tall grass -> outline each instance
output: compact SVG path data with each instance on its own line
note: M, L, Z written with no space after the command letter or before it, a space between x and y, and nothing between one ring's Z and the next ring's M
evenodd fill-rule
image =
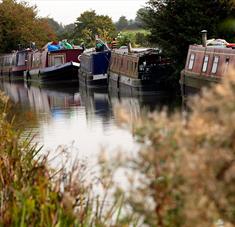
M93 185L106 179L95 179L92 183L86 178L87 170L82 162L75 162L73 167L68 172L63 167L59 170L54 170L49 167L47 158L39 155L40 150L32 141L32 139L28 138L22 141L22 135L21 131L15 127L19 124L14 124L17 119L13 120L10 116L9 112L12 107L7 97L1 93L0 96L0 226L73 226L109 226L113 223L118 226L118 209L120 209L120 202L117 200L112 202L112 205L104 209L105 203L103 194L99 196L93 194ZM107 187L103 187L104 193L106 193ZM117 213L117 219L111 217Z

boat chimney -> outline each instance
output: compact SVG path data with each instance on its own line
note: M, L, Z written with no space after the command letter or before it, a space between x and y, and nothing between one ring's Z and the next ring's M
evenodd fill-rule
M130 41L127 46L128 46L128 53L131 53L132 52L132 48L131 43Z
M207 30L203 30L201 31L202 37L202 46L205 47L207 46Z

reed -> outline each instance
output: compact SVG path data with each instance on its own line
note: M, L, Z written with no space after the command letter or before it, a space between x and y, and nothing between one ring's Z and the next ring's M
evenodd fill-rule
M30 136L22 141L22 130L16 128L19 124L17 117L13 119L10 113L14 107L5 95L0 92L0 226L69 226L76 226L80 227L93 226L110 226L114 223L118 227L118 211L120 208L120 201L114 199L111 205L104 207L108 187L104 187L104 194L98 196L94 194L93 188L95 181L91 182L86 178L87 168L83 163L79 161L75 162L71 169L67 170L64 166L59 170L52 169L48 164L48 157L40 155L40 150L37 145L32 142L32 137ZM116 220L112 216L117 214ZM67 152L65 147L64 150L60 152ZM100 178L95 180L101 182Z

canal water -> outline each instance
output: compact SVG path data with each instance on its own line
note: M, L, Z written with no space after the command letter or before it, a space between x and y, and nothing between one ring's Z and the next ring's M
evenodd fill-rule
M14 103L17 109L16 114L27 113L36 116L36 120L24 125L24 136L33 135L34 141L38 143L38 146L43 146L41 152L46 153L50 151L52 156L61 155L63 150L67 151L66 153L72 161L76 158L86 159L90 162L95 160L102 149L111 154L120 151L120 150L134 154L138 149L138 145L134 140L131 130L118 124L118 120L114 113L115 108L120 108L120 104L128 112L133 120L137 119L140 115L151 111L158 110L166 106L171 110L180 107L181 97L170 97L156 95L140 96L123 95L116 92L110 92L103 90L90 90L83 88L79 88L78 83L68 84L59 84L43 86L30 85L24 83L0 82L0 90L4 91L11 99Z

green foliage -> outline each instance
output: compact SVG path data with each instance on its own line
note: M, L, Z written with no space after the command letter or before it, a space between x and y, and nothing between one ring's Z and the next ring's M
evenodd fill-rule
M56 38L55 33L49 25L47 20L37 17L36 7L30 7L27 3L23 2L18 3L16 0L3 0L0 4L0 39L1 43L0 48L0 52L7 52L17 48L19 43L23 46L29 46L30 42L35 42L38 47L45 45L45 43Z
M126 28L127 28L128 24L128 21L125 16L121 16L118 21L119 22L115 22L117 23L115 24L118 31L120 31Z
M73 42L74 41L75 31L76 26L73 22L72 24L69 24L63 27L63 31L59 33L58 34L59 39L61 40L66 39L70 40L70 42ZM78 44L80 44L79 42Z
M145 30L139 29L137 30L125 30L121 32L119 32L117 38L119 46L125 46L130 42L131 42L132 46L137 47L139 46L144 47L150 47L151 45L148 40L149 33Z
M234 10L233 3L229 0L216 1L212 0L207 1L203 0L149 0L148 5L145 9L145 11L139 12L139 16L146 26L151 32L150 40L160 46L172 58L177 62L179 68L182 69L186 58L188 47L190 44L201 43L200 31L205 29L208 30L208 34L213 37L224 38L223 34L219 30L219 23L231 16L233 16Z
M135 45L135 34L132 32L119 32L117 38L117 39L119 46L127 46L129 42L131 42L133 46L134 43Z
M0 213L1 217L0 224L2 226L27 226L31 225L36 226L53 226L60 217L66 213L67 218L66 223L68 224L74 219L71 211L65 211L61 205L62 197L57 191L53 190L52 182L50 180L49 172L46 166L45 160L41 160L36 157L39 151L36 147L36 145L30 145L31 140L27 139L21 142L21 132L13 128L12 121L7 121L8 101L4 95L0 94L1 111L0 118L0 170L0 191L1 189L0 200L1 209Z
M229 18L223 21L219 24L219 30L222 35L222 37L223 37L230 42L235 42L235 19L233 18Z
M136 44L141 46L144 47L150 47L150 44L148 40L148 34L140 32L137 32L136 35Z
M121 16L117 22L115 24L117 31L129 30L133 30L140 29L140 25L141 26L139 18L134 19L136 20L129 19L131 20L126 20L128 19L124 16Z
M91 10L93 11L87 11L81 14L77 19L76 23L75 39L79 39L81 41L79 42L84 42L87 47L91 47L95 45L95 35L97 35L101 38L107 41L112 39L110 38L115 37L116 31L116 30L111 18L107 16L101 15L97 15L95 11Z
M135 21L138 27L144 27L143 15L144 16L146 14L148 14L148 10L145 8L140 8L137 12L136 16Z

